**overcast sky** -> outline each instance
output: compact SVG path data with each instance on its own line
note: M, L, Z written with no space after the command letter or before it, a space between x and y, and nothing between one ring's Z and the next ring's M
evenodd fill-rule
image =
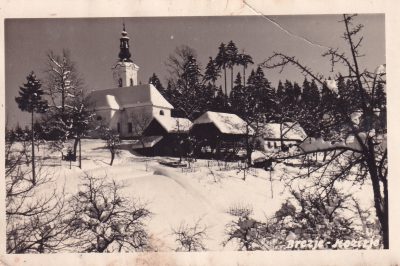
M132 59L140 67L138 80L146 84L152 73L156 73L164 84L167 73L164 63L177 46L184 44L194 48L203 67L207 64L209 56L215 57L221 42L227 43L233 39L240 51L244 49L255 60L254 68L275 51L295 56L311 68L327 76L335 76L330 71L330 63L320 55L328 49L320 46L340 48L345 52L349 52L341 36L344 29L343 24L337 22L342 19L341 15L306 15L304 16L270 16L280 27L264 17L249 16L241 17L174 17L152 18L124 18L130 41ZM28 73L33 70L39 78L43 78L46 61L46 53L50 50L60 53L64 48L69 49L79 71L82 75L89 90L104 89L114 87L111 68L117 61L119 49L119 42L123 18L88 18L74 19L9 19L5 21L5 42L6 114L8 126L14 126L18 123L24 126L29 115L20 112L15 102L15 98ZM364 56L361 68L373 70L376 66L385 63L385 38L384 15L358 15L356 21L365 25L363 32L364 39L362 49ZM287 79L300 82L305 78L296 69L288 68L281 72L273 70L264 70L265 74L275 88L278 81Z

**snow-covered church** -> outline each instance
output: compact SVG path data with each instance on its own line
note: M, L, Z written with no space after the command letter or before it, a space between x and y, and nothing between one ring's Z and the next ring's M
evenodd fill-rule
M145 123L153 118L157 117L161 118L165 117L165 120L171 120L171 111L173 107L152 84L148 84L138 85L138 73L139 67L132 61L129 46L129 38L124 25L121 33L119 59L115 66L112 67L113 76L115 87L107 89L92 91L89 96L95 107L97 118L101 123L118 132L121 137L130 137L135 135L134 125L138 123Z

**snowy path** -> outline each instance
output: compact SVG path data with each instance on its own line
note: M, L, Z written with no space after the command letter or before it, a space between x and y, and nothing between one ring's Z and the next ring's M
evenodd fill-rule
M215 204L211 203L208 199L201 194L198 189L191 185L191 183L187 180L188 178L187 176L183 176L175 171L165 168L167 167L158 166L154 168L154 175L159 175L167 177L171 179L181 186L183 188L195 198L201 199L203 203L207 203L205 204L210 208L215 208Z

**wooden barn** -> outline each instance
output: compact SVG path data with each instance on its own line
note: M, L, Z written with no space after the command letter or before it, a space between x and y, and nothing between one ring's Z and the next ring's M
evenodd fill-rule
M227 154L231 154L242 147L246 138L254 134L254 130L245 121L235 114L215 112L208 111L195 120L189 133L196 138L198 142L196 153L198 155L221 156L226 157Z
M182 151L182 142L187 138L190 129L192 125L191 121L185 118L179 118L164 116L165 117L157 116L152 120L144 131L141 137L133 144L132 148L143 155L152 156L179 156Z

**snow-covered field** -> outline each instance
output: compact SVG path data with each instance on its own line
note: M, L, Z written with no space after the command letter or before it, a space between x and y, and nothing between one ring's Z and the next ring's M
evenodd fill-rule
M234 169L230 170L225 168L222 161L219 167L216 161L199 160L194 163L194 171L184 171L180 168L172 168L159 164L159 160L177 160L177 158L145 157L133 154L130 150L121 150L114 162L113 166L109 166L110 158L110 153L104 146L104 142L100 140L82 140L82 169L78 168L75 161L69 169L69 162L61 161L59 152L50 154L48 149L43 146L40 147L39 157L47 156L43 163L43 171L53 176L56 186L60 189L65 185L65 193L72 194L77 192L80 181L79 177L88 174L97 177L111 178L125 185L122 191L126 196L135 198L147 204L148 209L152 212L152 216L148 224L148 228L154 243L160 251L176 250L176 245L172 232L172 228L178 228L181 223L193 224L200 219L200 223L207 227L207 238L204 243L208 250L235 250L234 246L223 247L221 243L225 238L225 225L234 218L227 212L230 207L237 206L247 206L252 208L254 212L254 218L262 220L276 212L289 195L279 178L285 166L281 163L271 173L261 169L254 169L246 177L246 181L242 180L243 174ZM359 187L350 187L355 195L361 191ZM370 198L366 197L363 202L370 203ZM370 195L371 190L361 195ZM48 189L55 184L47 184ZM362 189L371 189L365 185Z

